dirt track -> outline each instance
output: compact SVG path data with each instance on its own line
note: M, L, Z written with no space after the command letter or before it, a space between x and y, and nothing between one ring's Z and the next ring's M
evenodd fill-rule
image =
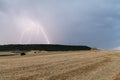
M16 57L10 58L10 56L6 58L0 58L0 80L120 80L120 51L82 51L80 52L49 52L51 53L46 55L32 56Z

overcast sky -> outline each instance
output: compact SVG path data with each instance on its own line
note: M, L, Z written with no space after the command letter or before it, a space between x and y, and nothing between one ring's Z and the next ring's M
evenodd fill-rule
M61 44L80 45L87 45L92 47L96 47L102 49L119 49L120 47L120 0L0 0L0 44L45 44L51 42L49 43L56 44Z

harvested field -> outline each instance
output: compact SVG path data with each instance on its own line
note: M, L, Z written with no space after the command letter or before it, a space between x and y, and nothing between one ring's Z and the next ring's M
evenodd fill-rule
M94 50L92 51L86 51L64 52L43 52L43 54L42 53L42 51L39 56L38 53L36 57L35 55L29 56L30 55L21 56L17 55L11 58L11 56L4 56L0 57L0 80L120 80L120 51L102 51L98 50L94 51ZM44 53L46 54L44 55L43 55Z

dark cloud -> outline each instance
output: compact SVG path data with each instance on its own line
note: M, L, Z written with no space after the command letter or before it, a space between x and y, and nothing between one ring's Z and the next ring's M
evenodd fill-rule
M52 44L53 43L82 45L87 45L103 49L110 49L115 48L120 46L120 38L119 40L120 35L119 31L120 29L119 24L120 26L120 10L119 12L120 6L120 1L118 0L56 0L18 0L14 1L6 0L0 0L0 33L1 31L0 37L1 41L0 42L1 44L14 43L19 43L19 37L23 32L23 31L20 27L20 22L16 22L21 18L27 18L39 23L40 24L44 27L47 34ZM35 34L29 35L24 36L24 38L23 43L25 43L24 41L28 39L25 38L34 37L34 39L33 40L32 38L30 43L45 43L44 38L41 33L35 37L36 31Z

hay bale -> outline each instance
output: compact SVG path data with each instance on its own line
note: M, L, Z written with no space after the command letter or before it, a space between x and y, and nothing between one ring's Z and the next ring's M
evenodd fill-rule
M23 52L19 55L23 56L27 54L26 53Z
M47 51L43 51L45 50L41 51L41 53L47 53Z
M99 50L96 48L91 48L91 50Z

